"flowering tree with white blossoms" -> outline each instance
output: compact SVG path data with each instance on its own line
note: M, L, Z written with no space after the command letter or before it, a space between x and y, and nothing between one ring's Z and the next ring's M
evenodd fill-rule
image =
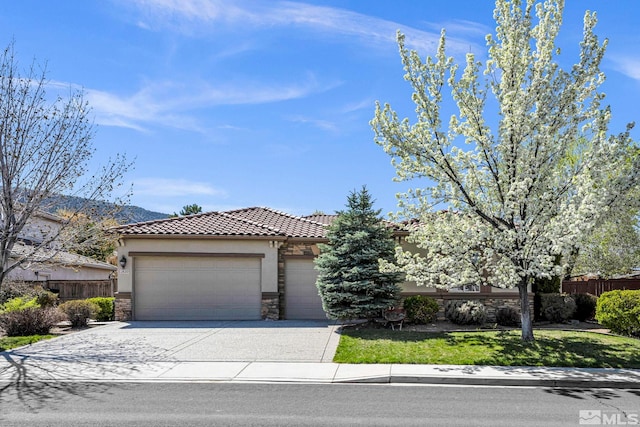
M593 273L605 278L632 273L634 268L640 267L640 219L638 215L638 210L633 209L619 210L617 215L606 221L597 228L584 239L573 263L571 274L575 275Z
M572 253L568 260L568 269L565 276L596 274L601 277L610 278L615 275L631 274L634 268L640 267L640 184L624 197L620 198L615 205L610 206L608 213L597 227L589 233L584 235L582 241L576 244ZM640 156L640 146L632 146L628 153L628 162L633 164L634 158ZM623 168L620 173L627 173Z
M385 267L405 271L407 279L420 285L450 288L472 283L504 288L518 287L521 307L523 341L534 340L528 293L533 280L562 274L565 266L556 262L560 255L566 257L585 233L589 233L640 180L640 162L637 155L630 163L627 153L634 143L630 138L631 124L623 133L611 135L608 128L611 112L603 104L604 94L598 90L605 77L599 68L607 42L600 42L594 32L596 13L585 12L583 37L578 61L568 72L560 67L555 41L561 26L564 1L554 0L537 3L533 0L497 0L494 15L497 24L496 35L487 35L488 58L483 65L471 52L462 71L445 52L445 34L443 30L436 55L423 62L417 52L405 48L405 37L399 33L398 42L406 79L412 86L417 118L413 124L407 119L400 120L391 106L377 104L372 126L378 143L392 158L398 181L419 180L421 188L411 189L400 197L401 216L420 219L408 239L421 249L414 254L398 249L396 264ZM445 128L441 111L447 93L457 109ZM452 211L433 213L433 206L447 205Z

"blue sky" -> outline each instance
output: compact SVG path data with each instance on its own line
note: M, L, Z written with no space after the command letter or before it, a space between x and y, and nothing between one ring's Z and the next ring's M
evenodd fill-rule
M376 100L391 103L401 116L411 116L413 109L395 43L395 33L398 28L407 35L407 44L425 56L433 54L441 28L447 28L449 53L461 60L469 50L484 58L484 36L493 30L493 1L471 0L344 0L293 1L197 0L68 0L60 1L23 0L0 2L0 44L5 45L15 38L17 55L24 68L34 59L47 64L49 78L55 86L82 88L95 113L97 162L119 152L135 160L135 167L124 179L133 185L131 204L166 213L178 212L185 204L197 203L208 211L263 205L302 216L317 210L331 213L344 207L347 194L365 183L385 214L396 210L395 195L411 185L392 182L394 171L386 154L374 142L370 124ZM575 62L585 9L598 11L597 35L611 41L602 67L608 78L603 88L613 111L613 132L623 131L625 123L638 120L640 89L640 33L635 26L640 18L640 4L635 0L568 0L559 45L563 48L562 63L568 65Z

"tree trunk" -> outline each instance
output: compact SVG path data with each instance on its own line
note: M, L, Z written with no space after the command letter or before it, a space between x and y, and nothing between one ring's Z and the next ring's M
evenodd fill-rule
M0 250L0 269L1 267L0 276L0 288L1 290L3 286L8 272L9 263L10 259L10 250Z
M528 278L523 278L518 286L520 300L521 312L522 334L522 342L530 342L534 341L531 312L529 303L528 286Z

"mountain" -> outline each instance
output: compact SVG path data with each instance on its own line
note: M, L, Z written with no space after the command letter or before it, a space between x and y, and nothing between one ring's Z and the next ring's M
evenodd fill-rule
M116 215L116 219L121 223L126 224L124 223L142 222L160 219L164 219L170 216L167 214L152 211L136 206L127 205L123 207L120 213Z
M90 203L90 207L96 217L107 216L113 216L119 223L123 224L148 221L167 218L170 215L152 211L136 206L127 205L123 206L119 206L113 203L104 201L94 201ZM65 209L76 210L87 204L87 200L79 197L71 196L58 195L50 198L45 205L49 206L46 210L50 213L55 214L58 210Z

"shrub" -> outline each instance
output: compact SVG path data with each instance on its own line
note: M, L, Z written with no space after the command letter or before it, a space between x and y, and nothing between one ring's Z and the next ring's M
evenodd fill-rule
M575 312L576 306L575 300L567 294L550 293L548 294L541 294L541 314L548 320L552 322L559 323L566 322L572 317L574 312Z
M532 289L534 293L534 312L533 314L535 319L538 320L544 319L541 306L541 295L547 293L560 293L561 289L561 277L555 276L551 278L539 278L535 280L533 284Z
M504 326L519 326L521 322L521 317L519 311L513 307L509 306L499 307L496 311L496 321L499 325Z
M576 307L573 317L578 320L581 321L589 320L593 319L595 315L597 302L598 298L594 295L586 293L584 294L575 294L571 296L575 299Z
M10 300L18 297L25 298L29 299L37 295L38 288L43 289L40 287L35 287L31 285L21 281L5 281L0 288L0 304L3 304Z
M535 280L534 285L534 292L542 294L549 293L559 293L561 289L561 283L562 281L560 276L555 276L551 278L539 278Z
M73 327L77 327L86 326L89 319L94 318L101 308L98 305L88 300L72 300L61 304L58 309L67 316Z
M454 300L447 303L445 310L445 317L454 323L461 325L474 324L482 324L486 319L486 311L484 306L482 303L475 301L470 301Z
M113 320L114 312L114 302L115 298L109 297L95 297L87 300L94 303L99 307L99 311L96 315L95 320L100 321L109 321Z
M601 294L597 301L595 319L602 325L608 328L613 332L621 335L640 336L640 290L615 290Z
M17 297L9 300L0 306L0 313L7 313L19 311L24 310L30 308L36 308L40 307L37 301L36 296L30 299L20 298L22 297Z
M55 307L58 303L58 295L50 291L42 289L37 293L36 298L38 304L42 307Z
M426 324L435 321L439 306L437 302L434 298L424 295L417 295L406 298L404 301L403 306L405 310L408 322L419 324Z
M19 310L11 311L0 314L0 328L5 332L7 336L19 336L40 335L47 334L52 327L63 319L61 315L55 308L49 307L44 308L32 306Z

